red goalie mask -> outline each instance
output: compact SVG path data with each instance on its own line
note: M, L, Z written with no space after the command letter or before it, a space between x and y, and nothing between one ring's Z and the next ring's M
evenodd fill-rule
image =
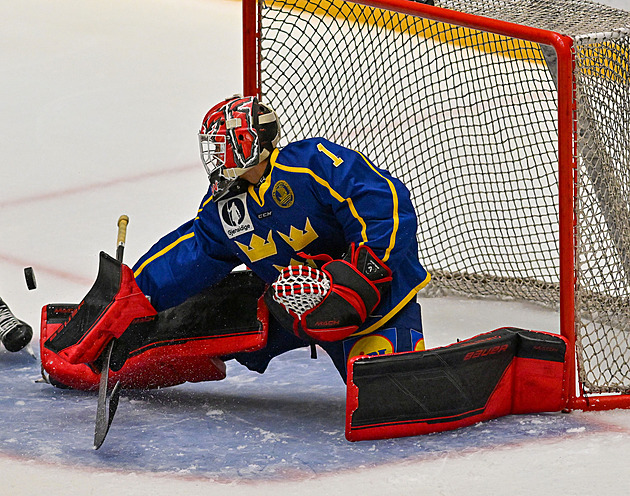
M204 117L199 135L201 157L211 184L213 198L215 202L225 195L241 175L267 158L276 146L280 138L280 127L276 113L264 104L259 103L256 97L240 97L236 96L215 105Z

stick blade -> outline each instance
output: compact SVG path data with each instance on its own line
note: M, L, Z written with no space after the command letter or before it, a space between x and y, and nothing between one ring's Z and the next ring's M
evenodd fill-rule
M110 393L108 390L109 368L114 342L113 340L108 344L104 354L104 358L102 366L99 387L97 408L95 426L94 440L93 445L95 450L99 449L102 445L106 437L112 422L118 406L121 382L117 382Z

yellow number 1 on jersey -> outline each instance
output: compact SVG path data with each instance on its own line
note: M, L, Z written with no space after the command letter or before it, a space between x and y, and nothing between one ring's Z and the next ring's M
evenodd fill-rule
M321 152L323 153L332 160L334 166L337 167L343 163L343 159L335 155L327 149L320 143L317 144L317 149Z

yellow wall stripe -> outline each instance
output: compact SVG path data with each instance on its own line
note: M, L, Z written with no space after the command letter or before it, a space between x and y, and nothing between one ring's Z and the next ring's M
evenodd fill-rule
M305 11L323 17L330 17L354 23L372 25L398 32L404 32L412 36L417 36L458 46L472 48L486 53L499 54L512 59L526 59L536 63L543 64L544 60L538 44L518 39L475 30L417 17L338 0L320 0L316 2L307 0L270 0L265 4L273 8L286 10Z

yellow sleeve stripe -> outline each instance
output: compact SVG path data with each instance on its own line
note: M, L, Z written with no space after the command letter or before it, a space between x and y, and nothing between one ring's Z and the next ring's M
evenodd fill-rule
M398 196L394 184L387 178L382 175L371 163L364 155L358 152L371 169L388 183L390 190L392 194L393 210L392 214L393 224L392 232L390 238L390 242L383 258L382 257L383 262L387 262L395 245L397 233L399 225L398 204Z
M351 334L354 336L365 335L380 329L393 317L413 298L415 297L417 293L429 283L431 279L431 275L427 272L427 276L424 281L417 286L400 302L384 316L371 326L361 331Z
M362 227L361 234L364 243L368 242L367 235L367 227L364 220L357 211L353 203L351 198L344 198L330 186L328 182L317 175L311 169L300 167L285 166L274 161L277 155L276 153L271 157L274 162L274 166L282 170L293 173L304 173L309 175L318 183L326 188L335 199L341 203L346 202L352 214L358 221Z
M199 208L197 214L201 213L207 204L212 201L213 196L211 195L206 201L202 203L201 208ZM198 220L199 219L199 215L197 215L194 219L194 220Z
M134 277L138 277L147 265L153 261L160 257L169 251L181 242L194 237L194 231L179 238L143 262L134 273Z
M203 203L201 207L198 211L200 213L206 205L212 201L213 197L212 195L204 202Z
M364 220L359 214L356 209L351 199L347 198L346 200L351 211L354 217L358 220L362 227L361 234L363 241L362 243L366 243L368 241L367 236L367 226Z

